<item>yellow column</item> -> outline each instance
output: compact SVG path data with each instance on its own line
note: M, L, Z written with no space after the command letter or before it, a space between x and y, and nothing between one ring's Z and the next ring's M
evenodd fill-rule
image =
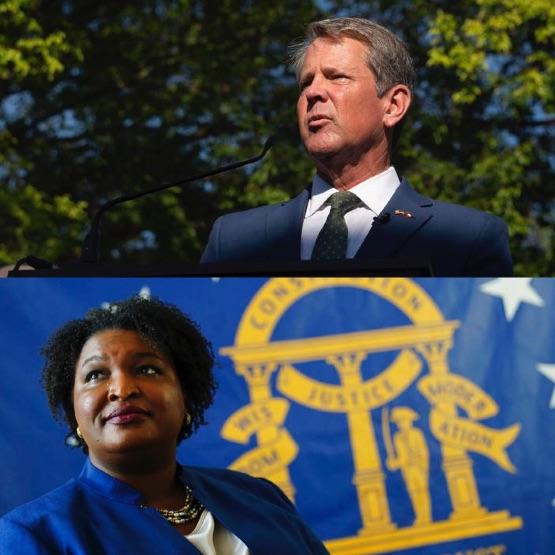
M363 525L359 534L373 534L387 532L397 528L391 521L385 485L385 478L382 469L374 431L369 411L362 405L360 408L355 407L347 412L347 416L355 469L353 483L356 487ZM345 394L362 386L363 381L360 371L360 366L367 354L361 352L328 357L325 361L334 366L338 371Z
M271 399L272 395L270 383L271 374L277 370L277 364L273 363L267 364L255 364L251 365L241 364L236 365L236 372L244 377L247 383L249 390L250 399L252 403L262 403ZM284 469L266 477L280 487L291 500L294 500L295 490L290 478L288 470ZM269 425L257 432L257 443L261 446L274 442L276 440L280 430L277 426Z
M441 449L443 462L442 467L447 483L453 510L450 516L451 519L465 519L474 517L487 512L481 506L473 469L472 461L463 449L447 446L442 444ZM447 354L452 346L452 339L428 343L417 346L417 350L426 358L431 374L442 375L448 374ZM451 403L446 401L437 404L435 408L444 414L451 416L457 416L457 407Z

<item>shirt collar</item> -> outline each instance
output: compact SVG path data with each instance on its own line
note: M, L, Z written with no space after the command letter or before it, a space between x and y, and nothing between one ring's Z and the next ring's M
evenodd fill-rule
M107 497L116 499L120 501L132 504L141 504L143 500L142 494L130 486L111 476L98 468L88 458L78 479L83 483L94 490L98 493Z
M94 465L89 458L87 458L78 480L94 490L98 493L107 497L131 504L139 505L144 502L142 494L131 486L109 475ZM176 461L176 473L179 480L186 485L185 468Z
M349 190L358 196L365 206L377 215L383 210L393 195L400 183L399 177L392 165L388 169L358 184ZM329 184L317 174L313 177L311 196L308 203L305 217L309 217L322 208L323 204L337 190Z

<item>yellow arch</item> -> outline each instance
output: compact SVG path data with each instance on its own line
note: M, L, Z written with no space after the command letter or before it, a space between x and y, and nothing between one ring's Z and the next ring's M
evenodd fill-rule
M275 278L268 280L252 299L243 314L236 333L235 346L259 344L269 342L275 327L285 312L301 298L315 291L333 287L350 287L362 289L380 296L390 302L405 314L414 324L425 324L440 323L444 321L442 313L427 292L414 282L406 278L392 278L388 277L372 278L339 277L331 278L294 278Z

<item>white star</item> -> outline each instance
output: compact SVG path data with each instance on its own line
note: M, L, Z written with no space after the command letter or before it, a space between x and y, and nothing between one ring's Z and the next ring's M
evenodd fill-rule
M150 300L151 294L151 292L149 286L145 285L140 290L138 294L138 296L146 300Z
M480 290L484 293L502 298L507 321L511 321L521 303L526 303L541 307L544 306L544 301L532 287L530 283L532 278L497 278L481 285Z
M540 363L536 365L536 369L547 378L554 383L554 387L549 406L551 409L555 408L555 364L546 364Z

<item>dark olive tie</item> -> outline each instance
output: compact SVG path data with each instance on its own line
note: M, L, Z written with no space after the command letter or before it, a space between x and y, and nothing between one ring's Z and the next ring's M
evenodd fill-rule
M348 237L348 231L344 216L348 212L364 204L354 193L347 191L339 191L330 196L323 206L330 205L331 209L327 219L317 238L312 254L311 260L331 260L344 259L346 254Z

